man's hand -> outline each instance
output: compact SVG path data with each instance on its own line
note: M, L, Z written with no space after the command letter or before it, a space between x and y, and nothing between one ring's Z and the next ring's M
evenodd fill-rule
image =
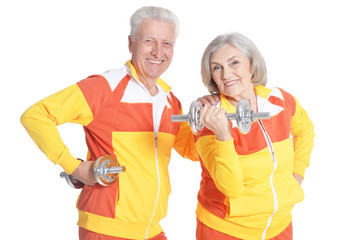
M80 164L74 171L71 175L86 185L92 186L96 184L97 182L94 176L93 169L94 163L96 162L92 161L84 161L80 163Z
M216 105L220 100L220 95L216 94L212 94L214 95L206 95L197 99L203 106L208 105Z
M293 175L297 181L298 181L301 186L303 179L303 177L301 175L294 173L293 174Z

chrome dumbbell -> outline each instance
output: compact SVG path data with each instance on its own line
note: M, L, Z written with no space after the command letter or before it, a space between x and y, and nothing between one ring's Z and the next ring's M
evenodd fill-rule
M236 113L227 113L226 116L229 120L236 120L238 128L242 133L246 134L250 131L252 123L257 119L270 119L270 112L254 112L252 111L248 101L243 99L238 102L236 109ZM173 122L182 122L187 121L189 124L194 134L197 134L197 130L201 130L203 128L203 124L200 121L200 112L203 107L201 103L197 101L193 101L190 107L189 113L186 115L172 115L171 118Z
M118 174L126 171L126 168L124 166L120 166L117 161L113 156L109 155L105 155L105 156L100 157L95 161L93 169L93 173L95 178L97 182L98 183L103 186L108 186L115 182L118 177ZM74 188L79 189L84 187L84 183L83 183L74 177L65 173L66 172L61 172L59 177L65 178L67 182L70 186Z

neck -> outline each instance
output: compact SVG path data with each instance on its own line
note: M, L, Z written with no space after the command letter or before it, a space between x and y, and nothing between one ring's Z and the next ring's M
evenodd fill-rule
M153 79L155 78L146 77L143 73L137 66L138 65L134 65L132 61L131 62L130 60L132 72L140 82L144 85L152 96L155 96L158 92L158 90L156 86L156 82L158 78ZM133 66L134 69L132 69Z
M245 99L248 100L249 103L251 108L254 112L257 112L258 111L257 102L257 96L255 92L254 87L249 91L245 92L245 93L238 96L232 97L226 96L227 100L234 106L236 107L238 103L241 99Z
M139 77L139 81L143 83L143 84L147 89L152 96L154 96L158 94L158 89L156 85L156 79L154 80L155 79L150 79L144 78L140 76L137 77Z

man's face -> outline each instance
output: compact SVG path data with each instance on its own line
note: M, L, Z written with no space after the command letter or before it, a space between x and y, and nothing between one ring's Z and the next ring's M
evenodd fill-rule
M129 50L132 55L131 61L137 72L140 81L156 81L168 68L172 60L174 48L175 36L175 32L174 25L170 23L157 20L144 20L135 36L135 40L133 43L129 36Z

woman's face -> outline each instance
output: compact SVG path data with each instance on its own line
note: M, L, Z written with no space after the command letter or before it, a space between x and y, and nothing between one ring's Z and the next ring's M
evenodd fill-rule
M251 69L251 65L248 59L243 55L241 51L232 45L227 44L222 47L213 53L210 59L210 65L212 76L219 89L220 93L228 97L238 101L248 95L249 95L250 91L254 92L254 86L251 80L252 76Z

